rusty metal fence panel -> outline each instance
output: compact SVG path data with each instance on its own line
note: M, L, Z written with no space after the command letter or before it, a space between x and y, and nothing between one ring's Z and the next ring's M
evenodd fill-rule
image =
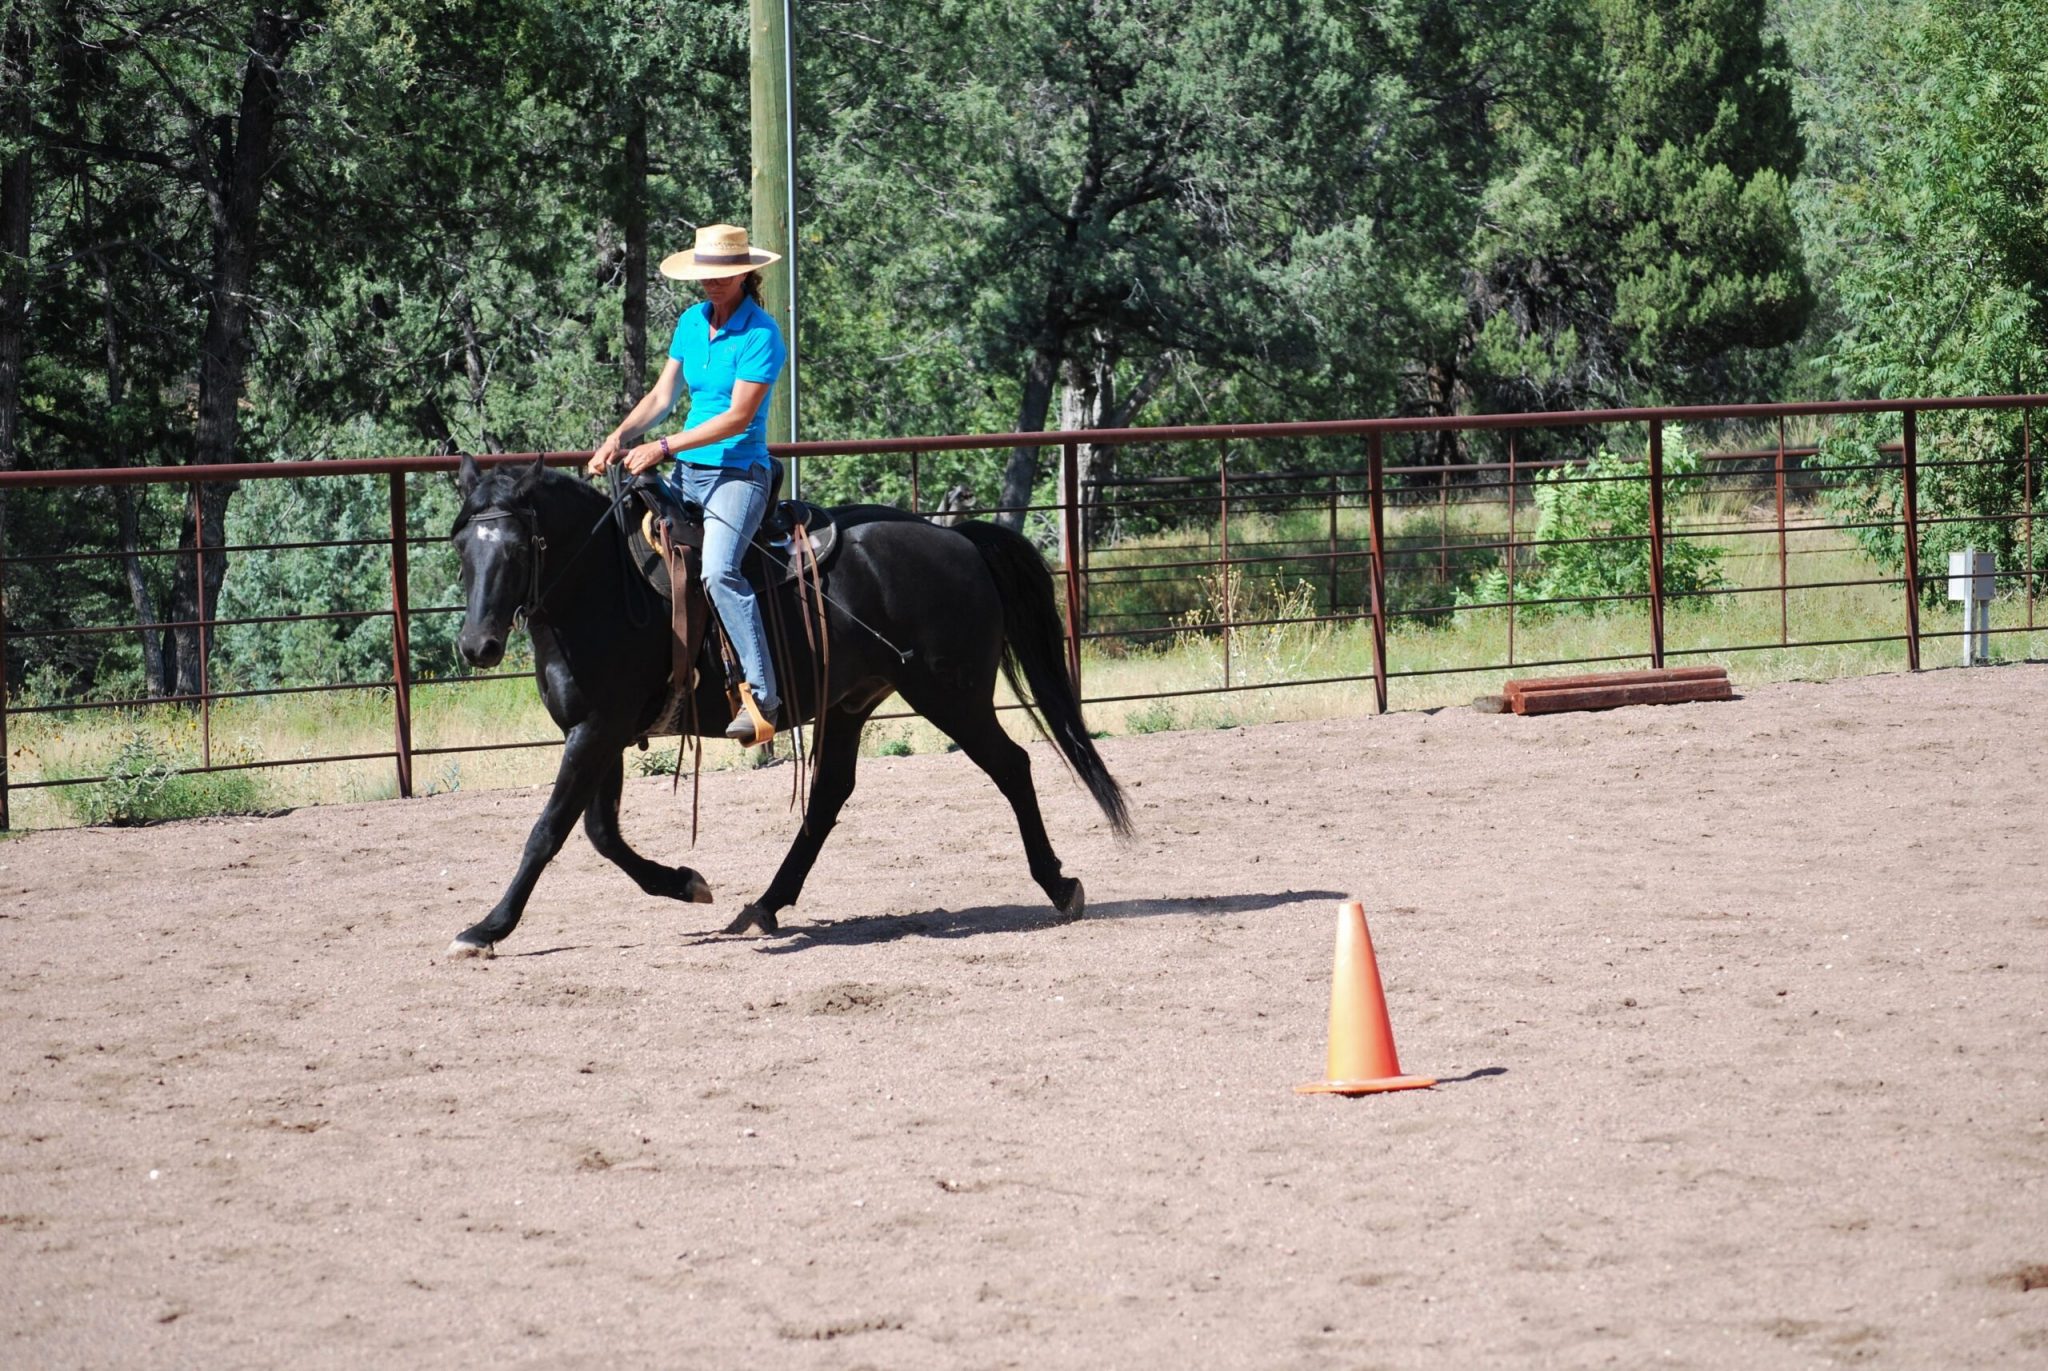
M2027 395L1356 420L810 442L775 449L796 464L882 457L906 459L911 509L923 513L921 457L1032 446L1058 448L1056 503L1004 512L1050 524L1066 621L1067 668L1082 686L1083 646L1130 651L1168 640L1213 636L1220 646L1221 680L1194 688L1086 695L1093 705L1317 685L1370 685L1373 709L1386 711L1392 681L1732 653L1900 643L1910 670L1921 668L1921 533L1944 522L2013 525L2025 566L2004 576L2025 586L2026 623L1995 632L2032 633L2035 595L2032 411L2048 397ZM206 546L203 528L191 547L14 555L0 546L0 828L11 826L11 793L100 783L105 775L13 777L7 723L25 716L186 705L199 717L199 773L388 760L400 796L415 794L415 762L425 756L557 746L559 739L500 739L469 745L420 746L414 736L413 624L419 615L460 613L460 606L411 604L411 549L439 538L412 530L406 477L455 470L452 456L207 466L0 473L0 490L125 485L184 486L196 511L206 483L367 477L386 484L387 527L381 536ZM202 572L208 555L380 548L389 562L389 603L326 613L156 624L92 624L18 631L7 619L10 570L28 564L189 555ZM17 702L8 654L21 638L135 633L193 629L199 648L199 690L160 698ZM390 674L385 679L219 690L208 668L216 629L298 619L390 623ZM371 689L390 693L390 749L217 761L212 708L221 700ZM1707 593L1777 595L1777 642L1673 646L1665 608L1692 593L1665 585L1670 548L1701 537L1768 539L1777 574L1769 583ZM1929 520L1920 513L1920 416L1969 409L2019 412L2024 494L2020 509ZM1665 426L1683 423L1776 427L1776 445L1703 454L1714 473L1771 498L1772 519L1672 528L1666 499ZM1650 507L1647 539L1599 534L1569 539L1535 537L1523 524L1535 490L1601 480L1644 482ZM1235 637L1250 630L1355 625L1369 634L1369 671L1310 670L1285 680L1249 679L1236 668ZM1532 598L1519 589L1521 574L1564 545L1647 541L1648 587L1642 594ZM1517 648L1532 616L1600 601L1639 603L1647 612L1649 634L1638 650L1533 658ZM1896 526L1903 548L1903 570L1896 576L1795 582L1793 558L1792 534L1853 534ZM1392 630L1479 613L1505 617L1505 659L1407 668L1389 659ZM1791 635L1794 593L1896 584L1904 602L1902 619L1854 636L1811 641ZM1786 422L1896 415L1899 439L1872 445L1870 463L1812 471L1815 443L1788 444ZM1830 475L1897 472L1898 509L1884 520L1791 519L1788 500L1825 491ZM1079 450L1169 446L1184 451L1216 443L1213 473L1080 481ZM1102 561L1084 517L1094 508L1142 512L1162 528L1214 527L1214 540L1152 543L1145 558ZM1610 447L1640 454L1640 470L1606 478L1586 474L1582 460L1524 457L1528 435L1553 428L1626 437ZM1233 471L1232 446L1309 442L1363 443L1362 466ZM1505 460L1388 464L1389 440L1447 434L1497 438ZM1101 607L1121 587L1210 585L1215 613L1191 615ZM1261 615L1245 592L1286 575L1319 591L1307 612ZM1246 516L1315 515L1315 537L1261 540ZM1460 598L1459 576L1477 565L1505 570L1500 600ZM1505 532L1454 535L1451 516L1498 505ZM481 462L581 465L585 452L491 455ZM1391 603L1390 577L1437 588L1431 603ZM1434 505L1439 523L1433 546L1405 531ZM1962 457L1930 465L1951 470L2000 460ZM1345 510L1363 519L1363 538L1341 528ZM447 681L501 679L503 672Z

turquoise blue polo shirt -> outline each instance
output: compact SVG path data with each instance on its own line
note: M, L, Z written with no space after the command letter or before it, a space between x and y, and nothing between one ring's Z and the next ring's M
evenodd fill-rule
M766 436L768 413L773 400L773 388L788 354L776 322L750 299L744 299L715 338L709 336L711 302L702 302L681 315L668 354L679 362L691 398L685 426L693 427L722 415L731 408L733 385L742 380L771 386L748 428L735 437L677 454L677 460L696 465L742 469L769 464Z

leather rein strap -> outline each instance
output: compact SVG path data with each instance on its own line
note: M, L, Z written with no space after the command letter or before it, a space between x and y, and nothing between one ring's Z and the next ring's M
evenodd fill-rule
M799 560L796 581L799 618L802 622L807 642L812 650L814 716L811 749L814 765L821 748L828 704L826 690L829 680L829 637L822 586L822 572L815 558L806 526L800 520L792 525L791 554ZM813 604L815 608L815 637L813 633ZM805 592L807 581L810 594L807 601Z
M800 520L793 523L788 547L797 611L810 657L814 716L807 748L799 724L796 728L790 806L801 814L808 832L807 773L813 778L822 744L827 701L826 690L829 679L829 647L821 569L811 545L808 529ZM794 676L791 646L777 596L772 589L762 597L765 619L786 691L785 704L794 714Z

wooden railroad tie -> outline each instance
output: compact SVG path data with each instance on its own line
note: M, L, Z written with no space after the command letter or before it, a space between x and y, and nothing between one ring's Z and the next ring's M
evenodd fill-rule
M1628 671L1506 682L1501 695L1481 697L1473 703L1483 712L1535 715L1572 711L1611 709L1629 705L1731 700L1734 695L1724 667L1705 666L1642 671Z

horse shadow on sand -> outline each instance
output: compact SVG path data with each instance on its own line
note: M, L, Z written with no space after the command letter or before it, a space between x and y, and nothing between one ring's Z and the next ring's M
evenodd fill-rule
M1305 903L1328 902L1349 898L1341 892L1322 890L1291 890L1283 892L1092 902L1080 920L1069 918L1041 904L980 906L957 910L938 909L902 914L859 916L827 923L785 924L776 938L755 940L762 952L780 955L823 946L856 946L882 944L906 938L960 939L988 934L1030 932L1083 922L1173 916L1218 916L1264 914ZM687 945L736 941L722 935L704 935L688 940Z

